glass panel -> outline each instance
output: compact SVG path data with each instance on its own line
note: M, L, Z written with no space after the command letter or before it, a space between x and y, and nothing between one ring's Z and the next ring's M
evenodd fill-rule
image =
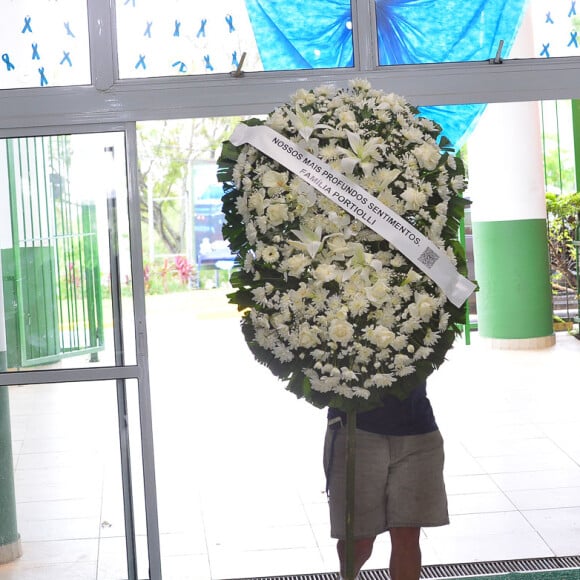
M253 358L242 337L239 315L227 299L229 288L226 274L208 278L201 271L201 285L165 284L160 270L155 284L150 280L147 308L163 574L168 578L239 578L333 572L337 570L335 543L330 537L324 475L321 458L326 413L295 399ZM578 399L573 382L559 381L557 397L545 390L551 363L571 368L576 359L569 355L575 341L570 335L560 348L545 349L546 360L520 352L506 358L506 351L491 352L474 334L472 347L458 342L450 360L430 380L430 390L440 425L446 436L446 476L452 524L446 528L424 530L421 540L425 565L481 560L482 537L487 560L515 559L556 553L575 555L580 535L570 527L571 514L561 507L553 512L557 525L542 516L544 507L555 505L552 487L572 488L580 483L580 469L569 457L578 457L578 446L570 444L570 434L578 430L578 420L567 411L564 428L559 422L562 411L558 397ZM156 214L156 224L165 216L186 215L185 230L203 226L194 213L186 214L189 202L214 187L216 149L238 120L225 118L140 124L138 136L140 180L153 201L161 201L160 191L172 191L172 198L142 214L145 229L154 233L145 246L146 260L178 250L186 255L186 242L175 249L163 244L159 226L151 223L150 216ZM390 546L385 534L377 542L368 569L387 568ZM475 401L490 412L476 417L457 412L459 399L470 409ZM553 135L555 112L546 113L545 131ZM531 468L542 473L530 492L528 472ZM534 525L522 511L538 498L538 509L532 506ZM568 126L560 142L562 154L570 147ZM550 423L549 434L537 432L535 423ZM545 544L537 541L539 529L551 533ZM567 448L553 459L554 448L565 441ZM517 545L510 541L515 529L524 538ZM522 416L522 385L526 385L526 408ZM457 538L467 533L468 539L458 550ZM568 112L560 117L560 123L570 124ZM540 131L535 131L538 147L541 141ZM534 128L540 128L539 109ZM186 450L175 454L176 444ZM192 133L197 147L190 147ZM494 424L490 438L489 421Z
M376 0L377 33L380 65L481 61L495 58L501 41L502 45L501 58L538 58L580 56L577 34L580 27L580 21L574 1L562 0L555 2L551 0L486 0L476 3L459 0L440 0L441 9L434 9L433 2L408 2L404 0Z
M9 88L79 85L91 84L90 70L87 6L85 1L73 0L60 0L56 2L49 0L20 0L16 2L3 2L0 23L0 89Z
M111 382L2 387L9 394L12 434L16 519L22 547L22 557L2 567L2 573L15 578L33 577L39 580L58 578L74 578L78 580L110 580L114 578L127 578L127 560L120 462L116 384ZM147 556L142 527L136 530L141 534L137 555L143 578L147 569ZM127 385L129 391L136 391L137 384L134 380ZM135 502L136 512L143 512L143 503ZM2 487L7 488L10 479L3 476ZM138 446L138 436L131 439Z
M200 3L187 0L173 0L161 3L155 0L116 0L116 7L119 78L132 78L225 73L235 70L245 53L244 71L287 70L352 66L353 56L351 10L349 1L290 3L280 0L265 2L258 0L217 0L210 3Z
M118 282L124 297L122 303L125 345L117 345L117 351L124 352L126 364L133 364L136 360L132 319L132 289L130 276L124 138L122 133L67 135L0 140L0 260L4 300L0 302L0 321L6 331L7 369L14 370L49 365L72 367L116 364L114 353L112 288Z

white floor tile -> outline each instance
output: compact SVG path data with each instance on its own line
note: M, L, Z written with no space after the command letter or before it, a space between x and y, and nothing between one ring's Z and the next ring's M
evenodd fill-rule
M502 473L492 474L491 477L503 491L517 490L549 489L572 487L576 487L580 486L580 466L575 466L568 469L545 470L530 472Z
M449 515L470 514L477 514L495 512L503 512L516 511L516 507L500 490L493 492L475 493L452 495L448 496Z
M523 514L557 556L567 556L578 555L580 551L580 508L555 509L548 509L524 511Z
M511 491L507 491L506 494L517 508L522 511L529 510L536 510L558 508L580 508L580 487L566 487L567 488Z
M325 412L298 401L274 381L266 369L256 366L239 335L239 321L234 318L201 326L187 344L172 345L189 364L193 350L205 359L205 349L217 342L231 354L216 383L215 366L196 373L195 386L184 388L184 370L177 364L168 370L165 357L167 341L161 338L152 356L152 383L163 575L170 580L199 580L336 571L335 541L330 538L321 459ZM446 444L446 480L452 524L422 531L423 561L429 564L578 554L580 543L580 390L564 381L550 382L554 366L562 370L578 356L579 341L559 341L558 347L535 353L483 351L475 335L473 347L458 344L440 370L430 378L430 394ZM115 580L127 577L117 439L101 439L103 432L116 435L114 390L107 389L95 400L67 385L12 388L11 392L19 526L26 552L20 561L0 567L0 580ZM388 533L379 538L367 569L387 567L390 550ZM249 387L240 388L240 369L249 363L253 402L248 408ZM142 490L134 498L139 531L144 532ZM147 570L146 540L139 536L139 569ZM96 411L106 408L102 422ZM134 486L141 487L140 477L135 476ZM75 407L84 410L75 417ZM94 403L94 415L87 410Z

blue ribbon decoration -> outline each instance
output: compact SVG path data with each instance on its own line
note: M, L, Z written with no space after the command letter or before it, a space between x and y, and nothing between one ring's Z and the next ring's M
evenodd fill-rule
M38 50L38 44L36 43L32 43L32 60L40 60L40 56Z
M201 22L200 28L197 33L196 37L199 38L200 36L204 37L206 36L205 27L207 23L207 19L202 19Z
M205 64L205 69L213 72L214 68L211 64L210 59L210 55L206 55L202 58L204 58Z
M237 51L233 50L235 51L232 54L232 59L231 64L235 67L237 68L239 64L237 55Z
M551 43L546 43L548 44L543 44L543 46L540 56L545 56L546 58L550 58L549 50L550 44Z
M379 61L380 66L406 64L447 62L486 61L495 54L500 39L505 41L504 54L508 56L523 18L528 0L478 0L474 2L463 0L374 0L378 39ZM352 34L351 0L310 0L306 2L289 2L285 0L244 0L264 70L290 70L318 68L352 67L354 62ZM472 105L452 105L422 108L424 114L442 126L444 135L459 149L484 109L484 104ZM314 50L333 47L318 53Z
M574 0L571 1L571 6L570 10L568 14L568 17L571 17L576 15L576 1Z
M63 57L59 64L63 65L66 62L68 62L69 66L72 67L72 62L70 56L70 52L64 51L63 52Z
M68 22L64 22L64 24L66 31L67 35L73 37L71 38L76 38L75 34L72 31L70 27L70 23Z
M178 37L180 36L180 32L181 22L177 20L175 20L175 26L173 35L174 37Z
M554 22L551 16L551 12L550 11L546 13L546 18L545 23L552 24L554 24Z
M181 73L185 73L187 72L187 68L186 64L182 61L177 61L172 64L172 67L179 67L179 72Z
M568 47L574 45L574 47L578 48L578 42L577 38L578 32L576 31L572 31L574 32L570 32L570 36L571 36L570 40L567 46Z
M45 71L44 67L42 67L38 69L38 71L40 75L40 87L48 85L48 81L45 75Z
M31 22L31 18L30 16L26 16L24 19L24 26L21 32L23 34L27 32L31 32L32 34Z
M140 53L139 58L139 59L135 66L135 69L138 69L140 67L146 70L147 68L145 61L145 55L141 55Z
M8 53L4 53L1 57L3 62L6 64L7 70L7 71L11 72L9 71L15 70L15 65L13 65L10 61L10 59Z
M151 29L153 22L151 21L147 21L146 28L145 33L144 31L144 36L151 38Z
M229 33L233 33L235 30L235 28L233 24L233 18L231 14L229 14L225 16L226 23L228 24L229 29Z

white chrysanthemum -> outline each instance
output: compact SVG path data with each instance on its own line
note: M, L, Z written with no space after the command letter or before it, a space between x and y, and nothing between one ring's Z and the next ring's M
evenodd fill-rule
M323 264L318 265L314 270L313 275L315 279L323 283L329 282L335 279L337 274L337 267L333 264Z
M409 311L411 315L424 321L428 321L431 317L437 306L436 300L431 296L425 293L415 293L415 302L409 306Z
M402 135L407 142L414 143L422 143L424 139L424 134L422 130L418 127L407 127L401 131Z
M425 143L412 150L420 166L428 170L434 170L437 166L441 157L440 151L434 144Z
M465 182L463 176L456 176L451 179L450 186L455 192L460 192L464 190L465 188Z
M429 347L434 346L439 340L440 336L439 332L434 332L431 328L427 328L426 334L423 340L424 344Z
M264 287L259 287L252 290L252 293L257 304L264 306L267 306L268 302L268 298L265 291Z
M425 203L427 199L426 193L413 187L408 187L400 196L405 200L406 204L407 210L416 211L420 209Z
M426 346L420 346L416 351L415 353L414 360L422 360L427 358L433 351L433 349Z
M261 259L265 262L269 264L273 264L279 259L280 255L278 249L274 246L268 246L263 248L261 252Z

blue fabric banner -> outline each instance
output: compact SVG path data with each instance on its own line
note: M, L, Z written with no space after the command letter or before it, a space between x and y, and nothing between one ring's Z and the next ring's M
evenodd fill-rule
M528 0L376 0L379 65L390 65L474 61L487 60L495 56L500 40L504 41L502 56L508 56L521 23ZM264 70L290 70L310 68L353 67L353 50L350 0L308 0L293 2L282 0L245 0ZM421 114L440 124L446 137L459 149L484 110L485 104L428 107L421 107Z
M265 71L319 68L353 67L353 49L350 0L303 0L295 2L284 0L246 0L246 5L260 55Z

